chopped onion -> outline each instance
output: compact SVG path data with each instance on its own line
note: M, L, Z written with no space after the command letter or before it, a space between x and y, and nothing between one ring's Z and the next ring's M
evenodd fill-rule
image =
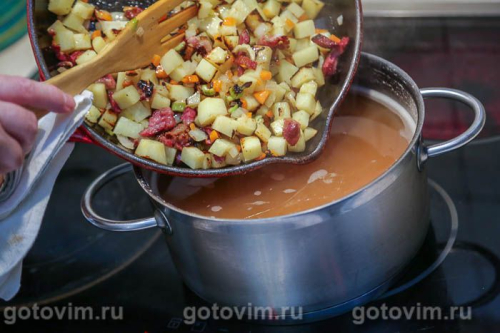
M271 30L268 24L264 23L260 23L256 29L255 29L254 33L259 39Z
M242 44L244 45L239 45L233 49L233 53L236 54L240 53L238 52L243 52L247 54L253 62L256 58L255 52L251 46L247 44Z
M341 16L338 16L337 21L338 25L341 26L343 25L343 15L339 15Z
M193 130L192 129L189 133L189 135L194 141L198 142L201 142L207 140L208 138L207 134L203 131L197 128Z

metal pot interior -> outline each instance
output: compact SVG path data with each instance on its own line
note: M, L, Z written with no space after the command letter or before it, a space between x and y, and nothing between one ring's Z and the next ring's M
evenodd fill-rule
M398 105L397 111L406 113L401 117L409 117L414 122L415 126L413 136L406 150L396 162L386 172L366 186L351 194L337 201L330 203L327 206L342 202L359 194L384 178L390 173L410 154L415 153L415 147L419 146L420 135L422 130L424 119L424 105L422 96L416 84L405 72L395 65L381 58L363 52L357 74L353 83L354 90L361 89L366 92L374 91L385 96ZM196 216L188 212L183 211L171 205L163 200L158 190L159 177L170 177L143 168L135 167L134 172L139 183L148 194L160 205L186 215ZM318 207L312 210L321 210L324 206ZM304 214L311 211L299 213L297 214Z

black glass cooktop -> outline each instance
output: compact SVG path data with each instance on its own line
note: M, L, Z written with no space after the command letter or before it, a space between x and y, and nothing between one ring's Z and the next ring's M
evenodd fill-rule
M487 123L481 137L465 148L432 160L427 165L429 176L432 180L432 228L420 253L409 267L406 275L393 289L395 294L367 305L365 309L401 309L387 314L391 319L371 319L376 313L350 313L318 323L292 326L267 326L235 321L199 320L189 325L182 322L183 310L187 307L207 305L183 285L170 259L167 247L158 231L148 231L131 234L114 234L95 229L81 216L79 203L86 186L100 174L121 161L94 146L79 144L58 178L38 240L25 261L21 293L9 303L0 302L0 307L5 310L0 325L0 332L289 332L500 332L500 240L500 137L500 65L500 18L422 19L384 19L368 18L365 23L365 51L379 55L397 64L409 73L420 87L441 86L462 89L478 97L485 105L488 115ZM98 210L117 213L108 217L121 218L145 217L151 210L149 202L131 176L121 182L112 184L98 196ZM424 137L430 140L445 140L464 130L472 119L465 108L452 102L428 101ZM21 307L34 305L50 307L54 311L65 308L90 307L98 317L103 307L116 306L114 315L124 319L114 321L109 312L106 319L76 320L64 315L60 321L53 312L50 320L25 319L20 311L13 326L12 306ZM410 288L398 293L398 287L415 280L442 256L444 250L447 256L438 268ZM422 314L424 307L438 307L442 313L442 320L432 320ZM453 319L449 314L450 307L460 306ZM409 320L405 317L408 311L414 311ZM446 248L454 239L453 248Z

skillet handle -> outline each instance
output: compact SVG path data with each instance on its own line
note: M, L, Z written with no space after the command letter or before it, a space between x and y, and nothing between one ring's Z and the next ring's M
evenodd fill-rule
M477 98L465 92L458 90L446 88L427 88L425 89L421 89L421 93L424 99L433 98L442 98L461 102L469 107L474 111L475 115L474 121L466 131L458 136L445 142L429 146L423 146L420 152L419 167L423 166L429 157L433 157L441 155L462 147L474 139L481 131L485 125L486 117L486 113L483 105Z
M81 202L81 209L84 216L88 222L101 229L109 231L115 231L119 232L143 230L161 226L159 225L154 217L127 221L118 221L107 219L101 216L93 210L92 201L96 194L101 188L114 179L132 170L130 164L126 163L118 166L104 173L91 184L86 190ZM162 214L159 210L155 215ZM158 221L162 221L159 217Z

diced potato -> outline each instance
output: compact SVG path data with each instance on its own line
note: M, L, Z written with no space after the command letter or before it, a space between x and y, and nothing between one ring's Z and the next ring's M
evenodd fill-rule
M287 61L283 60L280 63L278 74L276 78L278 82L286 82L287 84L291 84L291 79L299 70L299 68Z
M246 137L240 140L242 151L243 157L246 163L247 162L251 161L261 156L262 154L262 150L261 143L258 137L252 136L248 137Z
M95 51L91 50L87 50L76 59L76 63L79 65L90 61L97 56L97 53Z
M316 95L318 88L318 84L314 81L309 81L311 82L304 83L300 88L300 92L303 93L308 93L314 96Z
M209 125L213 123L217 116L222 115L227 115L227 108L225 103L223 99L219 98L206 98L199 104L198 109L198 114L197 118L200 126L204 127Z
M314 114L316 107L316 102L315 98L311 94L305 93L298 93L297 96L296 101L296 105L297 109L305 111L311 115Z
M283 101L284 97L287 92L287 91L281 84L277 86L274 91L275 95L275 99L274 103ZM285 83L284 83L285 85L287 84Z
M175 69L170 75L170 77L174 80L179 82L183 80L185 76L191 75L195 73L197 67L197 63L193 61L186 61L180 66Z
M297 40L294 38L289 38L290 43L290 47L289 48L290 52L295 52L297 49Z
M292 78L291 83L291 84L293 88L301 88L303 84L315 80L315 75L313 69L309 68L301 68L301 70Z
M267 146L269 150L273 156L285 156L287 152L288 148L288 145L286 140L282 137L271 136L269 139Z
M281 4L276 0L269 0L264 4L263 11L264 15L269 19L271 19L278 15L279 15L281 8Z
M233 135L235 130L237 129L238 125L237 121L231 118L224 116L217 116L215 120L212 125L212 128L217 131L231 138Z
M284 119L278 119L270 124L271 129L274 135L280 137L283 135Z
M47 30L48 32L52 34L53 33L56 35L62 31L71 31L65 27L60 20L56 20Z
M308 20L297 23L294 28L294 32L295 38L300 39L312 36L316 33L314 21L312 20Z
M184 62L183 58L173 49L172 49L166 53L162 58L160 62L162 66L164 71L169 75L178 67L182 65Z
M244 1L240 0L238 0L233 4L228 16L233 17L236 21L238 25L244 22L249 14L251 13L252 9L251 9L246 5Z
M100 22L103 33L105 34L108 39L108 41L112 41L116 38L116 34L115 31L120 31L124 29L126 27L127 21L102 21Z
M192 169L199 169L203 168L203 164L205 156L205 155L202 151L195 147L184 147L181 154L181 161L187 165Z
M315 76L315 80L317 83L319 87L321 87L325 85L326 83L324 75L322 69L318 68L313 68L313 71Z
M309 18L313 20L316 18L323 8L325 4L325 3L319 0L303 0L302 5L302 7Z
M258 137L265 143L267 143L272 134L271 132L264 124L260 123L257 126L257 127L254 134Z
M98 124L100 126L106 130L108 131L112 131L118 119L118 115L110 110L107 110L102 116Z
M295 112L292 117L295 120L301 125L301 129L303 130L307 128L309 124L310 115L306 112L301 110L296 112Z
M74 13L70 13L70 14L66 16L62 22L66 27L70 29L78 32L85 33L87 32L83 25L84 19L79 16L75 15Z
M95 7L92 5L79 0L78 0L74 6L72 10L72 13L86 20L91 19L94 13Z
M170 96L171 100L176 101L180 101L185 100L194 94L194 88L184 86L180 85L169 85L168 87L170 94Z
M135 87L136 86L129 86L113 94L113 98L122 110L130 107L140 101L140 95Z
M213 6L210 2L206 1L200 1L200 7L198 13L198 18L200 19L204 19L209 17L211 12L212 12Z
M106 89L105 84L101 83L94 83L86 89L92 92L94 96L93 101L93 105L97 107L102 109L107 107L108 101L108 97Z
M300 18L305 12L304 9L297 4L293 2L287 7L287 10L291 12L296 18Z
M171 106L171 100L168 98L162 95L157 91L153 94L151 102L151 108L154 109L158 109L167 108Z
M123 110L122 111L120 115L138 123L149 117L152 113L151 109L145 100L144 102L139 102Z
M86 115L86 120L94 124L98 122L99 118L101 117L101 113L100 110L93 105L92 105L89 111Z
M204 156L202 167L202 169L207 170L212 168L212 155L208 153L205 153Z
M290 146L292 145L288 144L288 151L290 152L294 152L299 153L305 151L306 147L306 145L304 135L302 131L299 139L295 146Z
M317 133L318 131L316 129L308 127L304 131L304 138L306 142L313 138Z
M91 40L90 35L86 34L74 34L74 40L75 50L87 50L92 48Z
M120 117L113 131L115 134L120 135L131 138L136 139L140 138L139 134L144 128L142 125L129 119L125 117Z
M243 116L237 119L237 126L236 130L240 133L247 136L251 136L255 132L257 125L255 119L247 117L248 116Z
M283 27L285 31L287 34L292 31L298 22L298 20L295 16L295 15L290 12L289 10L284 10L280 15L280 17L285 23Z
M316 46L317 48L317 45L312 42L310 38L305 38L297 40L296 51L301 50L307 48L311 46Z
M76 0L50 0L48 8L48 10L56 14L57 15L66 15L70 13L74 2Z
M164 144L158 141L146 139L142 139L139 144L135 152L135 155L148 159L152 160L165 165L169 164L168 161L165 146Z
M212 145L209 150L209 152L219 157L223 157L226 156L231 149L236 148L236 145L232 142L229 141L225 139L217 139Z
M219 34L222 36L232 36L237 35L237 28L236 26L232 26L222 25L219 29Z
M290 106L288 102L281 102L275 104L272 109L273 113L275 119L284 119L291 118L291 110Z
M245 108L249 111L253 111L257 110L260 106L261 105L253 96L247 95L249 96L245 96L244 98L247 103L247 108Z
M102 52L102 51L105 47L107 44L103 37L98 36L92 40L92 46L93 48L98 54Z
M318 100L316 104L315 110L313 114L312 116L311 114L311 121L315 119L323 112L323 108L319 100Z
M225 36L224 39L225 43L230 50L232 50L236 47L238 46L239 41L239 37L237 36Z
M169 97L169 92L167 87L163 85L156 85L155 88L155 92L156 92L165 97Z
M223 64L226 60L228 55L227 51L221 48L221 47L217 47L211 51L207 56L207 60L208 60L214 64Z
M164 146L166 155L166 164L169 165L173 165L175 161L177 155L177 151L175 148L167 147L169 146Z
M54 40L60 47L61 51L66 52L71 52L75 50L75 42L74 33L69 30L64 30L66 31L59 31L56 35Z
M146 82L150 81L150 82L154 83L155 86L158 85L158 79L157 79L155 70L149 69L143 69L141 72L140 76L140 80L146 81Z
M202 79L206 82L210 82L215 75L217 71L217 68L208 61L204 59L198 64L198 65L196 69L196 74Z
M300 68L306 65L314 62L318 60L319 58L319 51L317 47L315 46L310 46L310 47L303 49L300 50L294 53L292 56L296 66Z

